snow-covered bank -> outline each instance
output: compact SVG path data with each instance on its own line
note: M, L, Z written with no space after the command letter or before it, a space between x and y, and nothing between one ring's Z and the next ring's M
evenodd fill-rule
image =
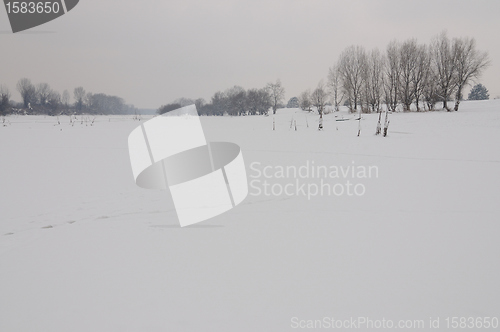
M276 131L272 131L273 116L235 117L201 117L208 141L231 141L242 147L250 181L255 174L249 166L256 161L262 166L301 166L308 161L321 166L378 166L378 177L355 179L367 188L363 196L316 195L310 199L300 195L249 195L241 205L227 213L190 228L179 228L169 192L143 190L134 185L129 163L126 137L140 123L129 117L98 117L93 126L78 123L72 126L62 116L60 126L54 117L9 117L10 125L0 128L0 331L290 331L292 316L303 319L342 318L365 316L397 320L455 316L500 316L500 244L498 240L500 213L500 100L462 103L459 112L392 113L388 138L374 136L377 114L363 115L361 136L356 138L358 121L337 121L335 115L355 118L347 113L325 115L323 132L317 130L318 116L297 110L280 110L275 117ZM268 181L285 187L291 179L271 177ZM292 117L297 123L297 131L289 128Z

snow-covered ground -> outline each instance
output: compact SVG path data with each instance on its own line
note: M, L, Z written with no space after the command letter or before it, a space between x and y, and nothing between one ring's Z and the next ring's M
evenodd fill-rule
M258 188L265 179L277 189L296 184L296 178L258 177L256 169L275 172L281 167L298 168L305 165L348 167L377 167L378 178L323 179L330 184L360 183L365 190L364 195L289 195L258 195L254 187L241 205L222 215L192 227L180 228L169 192L138 189L133 180L127 148L127 135L141 123L128 116L98 117L92 127L79 122L71 127L68 117L42 117L6 117L8 125L0 128L0 331L295 331L293 322L331 318L340 319L363 316L375 320L424 320L429 330L429 318L440 318L440 327L444 329L446 316L500 317L500 100L462 103L459 112L407 113L390 114L389 137L374 136L377 114L363 115L361 136L356 138L358 122L344 111L324 116L324 131L317 131L318 116L297 110L279 110L275 117L276 131L272 130L274 116L232 117L201 117L207 140L236 142L242 149L250 181ZM321 178L300 178L301 183L317 185ZM289 128L293 117L298 131ZM334 121L344 116L349 121Z

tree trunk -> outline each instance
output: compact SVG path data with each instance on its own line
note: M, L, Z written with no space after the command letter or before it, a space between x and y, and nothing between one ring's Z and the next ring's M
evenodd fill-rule
M458 111L459 106L460 102L461 93L462 89L462 86L459 86L456 94L456 100L454 110L457 111Z
M448 106L448 100L452 92L449 87L447 90L446 88L443 98L443 106L449 113L451 110Z
M361 110L360 108L358 123L358 132L357 136L359 137L360 136L361 126L361 117L362 115Z
M379 112L379 117L376 129L376 135L382 134L381 133L381 115L382 113L380 109Z
M387 136L388 128L390 121L388 119L388 112L386 112L384 124L384 128L383 137L386 137Z

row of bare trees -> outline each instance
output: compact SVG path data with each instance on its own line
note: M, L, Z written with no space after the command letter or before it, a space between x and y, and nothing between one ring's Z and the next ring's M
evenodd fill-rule
M454 99L455 103L454 110L457 111L465 87L479 78L489 63L488 54L477 50L475 40L468 38L458 38L450 39L444 32L434 38L431 45L419 44L414 38L401 42L393 41L387 47L385 54L376 49L368 52L361 46L351 46L343 51L335 65L329 69L327 88L321 83L318 87L309 97L319 105L319 99L311 96L328 88L333 104L337 110L342 103L346 103L352 112L359 110L365 112L376 112L380 111L382 104L386 104L389 110L395 111L400 104L404 111L410 111L413 105L415 110L420 111L422 106L428 110L433 110L438 102L443 102L443 108L449 111L448 102ZM308 95L304 93L301 100L305 100Z
M123 99L119 97L106 95L101 93L95 94L88 92L82 87L78 87L73 90L74 103L71 103L71 97L68 90L64 90L62 94L51 88L48 83L33 84L29 78L23 78L18 81L16 87L22 99L22 104L16 105L10 101L11 94L6 86L0 86L0 112L4 115L15 108L23 110L26 113L34 113L54 115L65 114L79 114L83 113L102 114L132 114L137 111L133 105L126 105Z
M179 98L169 104L161 106L158 110L159 115L191 104L195 104L200 115L222 115L226 114L234 116L248 115L267 114L272 109L274 115L277 109L282 106L285 95L285 91L279 79L275 82L269 83L263 88L246 90L240 86L235 86L224 91L218 91L212 96L211 101L207 103L204 99L200 98L195 100L187 98Z
M57 91L52 89L48 83L33 84L28 78L21 78L16 85L17 91L21 94L22 102L21 108L32 110L34 107L39 106L38 109L42 110L42 113L47 113L51 114L57 111L62 106L69 106L69 93L66 89L62 95Z
M323 82L324 81L320 81L316 89L311 92L309 89L301 93L298 98L299 107L303 110L312 111L313 105L321 116L324 111L325 107L328 103L328 91Z
M137 109L132 105L127 105L122 98L115 96L107 95L103 93L98 93L86 92L81 86L74 89L75 108L79 113L100 114L132 114L137 113Z

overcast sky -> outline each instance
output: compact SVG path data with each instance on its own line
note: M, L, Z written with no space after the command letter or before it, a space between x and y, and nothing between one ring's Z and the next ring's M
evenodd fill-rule
M238 85L247 88L259 88L270 82L280 78L286 90L286 100L309 88L315 88L321 79L326 79L328 68L334 64L342 50L353 44L362 45L369 49L377 47L383 51L392 39L417 38L419 42L426 43L443 30L447 30L450 37L468 36L476 38L478 49L489 52L492 63L480 81L489 89L491 99L500 95L500 0L421 0L417 1L389 0L346 1L326 0L254 0L242 1L220 0L185 0L179 1L137 0L80 0L79 5L61 18L22 33L12 35L5 10L0 7L0 84L9 86L14 100L21 99L15 88L16 82L23 77L29 78L35 83L46 82L61 92L67 88L71 93L76 86L82 86L88 91L117 95L140 108L155 108L181 97L210 99L214 92Z

